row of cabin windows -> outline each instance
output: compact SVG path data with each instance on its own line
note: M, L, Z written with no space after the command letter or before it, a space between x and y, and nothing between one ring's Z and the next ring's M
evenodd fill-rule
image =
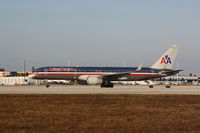
M36 72L120 72L118 73L123 72L129 72L129 70L84 70L70 71L49 71L44 69L42 70L36 70ZM153 73L153 71L143 70L142 69L141 73L150 73L148 72ZM131 73L131 70L130 71ZM134 73L134 70L133 71Z
M112 73L113 72L114 73L119 72L117 73L130 72L132 71L35 71L38 72L107 72ZM148 73L150 72L146 72L142 71L143 72L135 72L138 73ZM134 71L133 70L133 72L134 72Z

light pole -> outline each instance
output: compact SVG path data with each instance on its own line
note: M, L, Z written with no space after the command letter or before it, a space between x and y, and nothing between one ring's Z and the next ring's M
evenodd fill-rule
M26 60L24 60L24 80L25 82L26 74Z

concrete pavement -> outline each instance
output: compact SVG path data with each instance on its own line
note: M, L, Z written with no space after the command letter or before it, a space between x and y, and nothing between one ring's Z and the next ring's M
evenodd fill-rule
M90 86L82 85L84 86L78 85L80 86L73 86L69 85L61 86L53 85L48 88L47 88L44 86L0 86L0 94L185 94L200 95L200 86L171 86L171 88L165 88L165 86L154 86L154 88L150 88L147 86L116 86L113 88L101 88L98 86Z

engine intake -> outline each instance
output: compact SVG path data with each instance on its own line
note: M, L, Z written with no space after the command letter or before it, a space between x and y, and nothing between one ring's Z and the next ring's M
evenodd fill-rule
M87 84L92 85L98 85L103 83L103 79L99 76L94 76L82 75L84 76L80 76L79 79L79 80L83 80L87 82Z

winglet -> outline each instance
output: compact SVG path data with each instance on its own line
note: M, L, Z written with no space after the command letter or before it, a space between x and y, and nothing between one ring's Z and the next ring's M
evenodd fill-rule
M143 67L143 63L141 62L138 66L136 70L136 72L141 71L142 67Z

